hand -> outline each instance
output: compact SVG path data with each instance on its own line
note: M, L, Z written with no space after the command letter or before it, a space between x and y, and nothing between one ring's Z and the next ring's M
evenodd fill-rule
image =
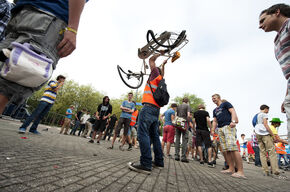
M104 120L107 119L106 115L105 117L104 115L102 119Z
M64 34L64 36L61 42L57 45L58 55L61 57L65 57L69 55L75 50L76 46L76 34L70 31L65 31Z
M167 62L167 60L164 60L162 64L163 65L165 65Z
M164 55L165 54L165 50L160 50L160 55Z
M95 117L97 118L95 119L100 120L100 117L98 116Z
M282 113L286 113L284 106L284 101L281 106L281 111Z
M236 127L236 123L232 122L230 124L231 129L232 128Z
M211 136L214 136L214 132L212 130L210 133Z

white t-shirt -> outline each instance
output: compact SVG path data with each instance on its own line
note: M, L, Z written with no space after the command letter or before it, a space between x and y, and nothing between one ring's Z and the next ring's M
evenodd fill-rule
M240 147L243 148L247 148L247 141L241 138L239 140Z
M84 114L81 118L81 124L85 124L88 119L90 118L90 114Z
M255 127L255 130L256 134L261 135L269 135L269 133L263 123L264 118L265 119L268 119L268 115L265 113L259 113L257 119L257 123Z

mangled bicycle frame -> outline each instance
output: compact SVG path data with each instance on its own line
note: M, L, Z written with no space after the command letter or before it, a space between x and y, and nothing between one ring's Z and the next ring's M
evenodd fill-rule
M143 76L148 75L145 70L149 68L145 61L147 58L153 54L161 53L162 51L162 56L167 57L167 60L171 58L171 62L173 62L180 57L179 50L183 48L188 42L186 38L186 32L185 30L180 33L169 32L165 31L159 35L154 34L152 30L148 30L147 35L147 44L143 47L138 49L138 57L143 60L143 64L142 64L140 72L133 72L129 69L126 73L119 65L117 66L118 72L123 82L130 88L134 89L138 89L142 85L143 81ZM132 84L130 81L136 82Z

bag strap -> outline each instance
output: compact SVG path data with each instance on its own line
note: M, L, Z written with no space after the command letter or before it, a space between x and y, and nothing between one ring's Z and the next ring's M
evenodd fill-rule
M148 79L147 83L148 83L151 90L153 96L153 91L151 86L150 79L152 72L151 72Z

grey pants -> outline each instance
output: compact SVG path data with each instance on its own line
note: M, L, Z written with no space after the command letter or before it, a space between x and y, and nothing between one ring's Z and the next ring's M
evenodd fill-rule
M288 95L285 97L284 106L286 112L287 122L288 138L288 143L290 140L290 91L288 88Z
M175 144L175 158L180 158L180 144L181 134L182 136L182 152L181 159L185 160L186 159L186 155L188 139L188 130L184 131L182 131L178 129L176 129L175 134L175 139L176 137Z
M6 35L5 40L0 42L0 51L4 48L11 48L11 43L14 42L24 43L26 42L31 44L38 52L42 53L54 61L53 64L54 69L59 59L56 47L63 38L63 34L60 35L59 32L66 27L66 23L63 21L48 13L30 6L25 6L23 9L16 13L14 13L10 21L7 26L6 31ZM0 94L6 96L10 100L18 104L22 103L25 99L32 95L33 92L41 88L41 86L33 88L25 87L0 77ZM0 69L3 63L0 61Z

